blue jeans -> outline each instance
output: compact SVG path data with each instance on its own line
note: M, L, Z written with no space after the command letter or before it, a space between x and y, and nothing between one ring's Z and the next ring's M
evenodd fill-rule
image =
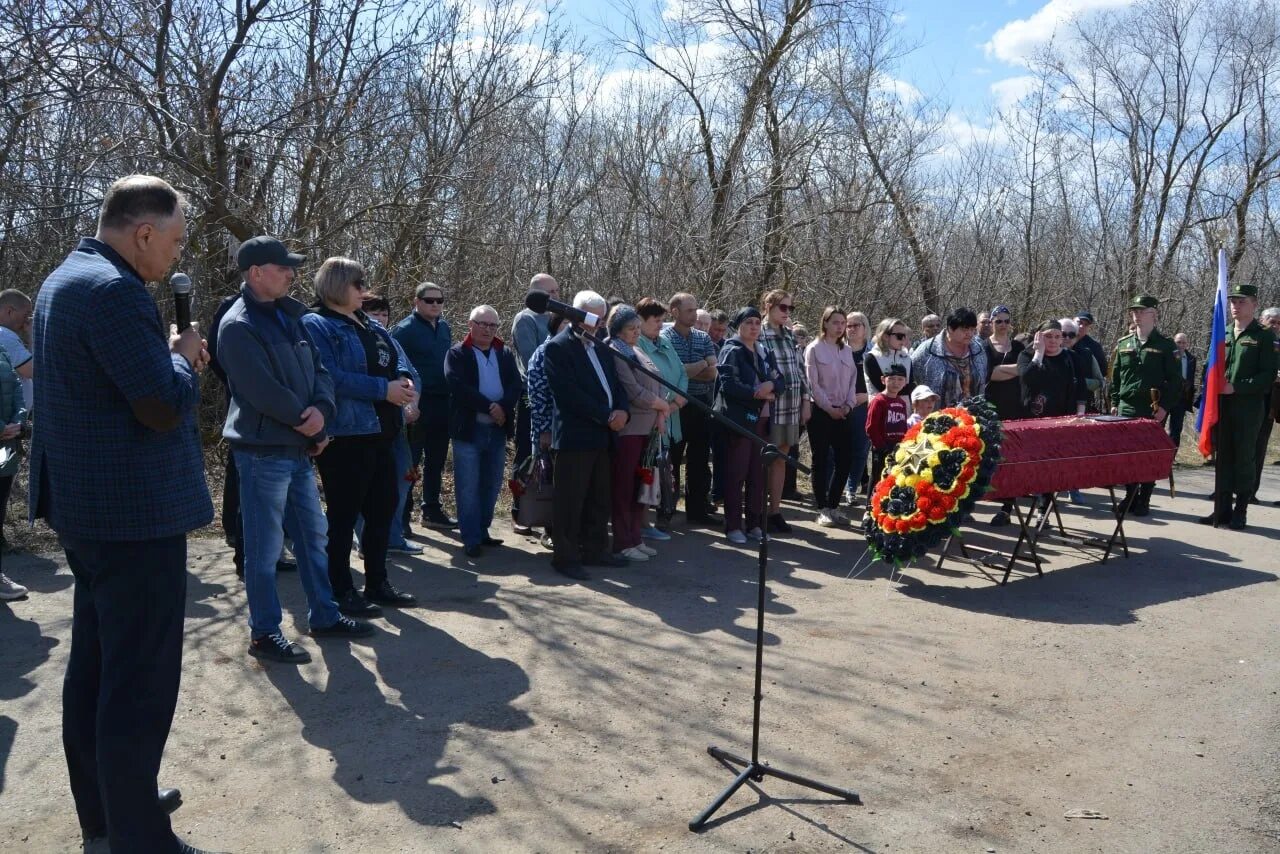
M405 477L412 464L410 446L408 440L402 431L393 444L392 451L398 476L397 484L398 502L394 516L391 521L388 543L389 548L403 548L408 545L404 531L408 498L412 484ZM364 528L364 519L362 514L356 521L354 530L357 545L360 541Z
M504 429L498 426L477 423L471 441L453 440L454 489L458 511L459 529L464 548L480 545L488 535L498 494L502 484L506 460L506 437Z
M868 404L862 404L851 411L849 416L850 426L853 432L853 447L851 468L847 482L848 489L856 496L860 491L861 481L867 464L868 454L870 448L870 442L866 429L866 423Z
M311 459L301 450L289 453L262 453L237 448L234 453L239 476L245 559L245 580L252 635L256 638L279 631L282 614L276 587L276 564L286 533L292 541L300 579L308 601L308 621L311 628L325 628L337 622L338 610L329 579L326 552L328 538L326 520L320 504L319 494Z

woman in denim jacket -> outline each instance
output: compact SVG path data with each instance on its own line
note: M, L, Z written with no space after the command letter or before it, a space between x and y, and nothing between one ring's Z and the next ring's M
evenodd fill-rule
M328 572L341 612L355 616L372 616L379 613L378 605L397 607L416 605L416 598L393 587L386 577L386 559L390 527L399 496L393 442L403 427L402 407L417 402L409 365L403 363L387 330L365 314L361 307L365 288L363 267L351 258L333 257L326 260L316 274L314 286L321 307L301 319L334 381L336 404L335 418L325 429L333 441L316 460L325 492L328 529ZM356 519L364 516L362 543L366 584L363 595L355 588L350 562Z
M0 455L7 455L0 467L0 532L7 514L7 506L14 477L18 471L21 447L21 439L27 428L27 414L19 379L4 351L0 349ZM0 600L12 600L22 598L28 592L26 588L10 579L0 570Z

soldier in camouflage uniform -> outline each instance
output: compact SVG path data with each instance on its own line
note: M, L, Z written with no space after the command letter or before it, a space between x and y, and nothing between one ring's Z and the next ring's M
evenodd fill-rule
M1213 512L1198 520L1204 524L1220 525L1225 522L1234 530L1244 529L1247 523L1247 507L1257 489L1256 444L1266 414L1264 399L1276 377L1277 359L1274 334L1255 320L1258 302L1256 285L1238 284L1229 292L1230 310L1233 323L1228 326L1226 338L1226 383L1219 397L1219 416L1215 427L1214 444L1218 459Z
M1129 307L1130 320L1135 331L1119 340L1111 362L1110 393L1112 414L1134 417L1153 418L1163 424L1169 411L1179 404L1182 386L1174 342L1156 329L1159 302L1154 296L1142 295L1134 298ZM1124 505L1133 516L1148 516L1150 499L1155 483L1128 484Z

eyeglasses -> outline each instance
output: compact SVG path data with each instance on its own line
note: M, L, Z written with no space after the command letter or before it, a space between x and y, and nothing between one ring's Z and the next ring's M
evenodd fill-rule
M361 291L367 290L367 285L363 279L355 279L351 284L352 286Z
M1069 339L1074 339L1078 337L1078 333L1074 332L1064 332L1062 337Z
M793 308L793 304L777 304L776 307L784 313L790 313Z
M483 321L473 320L469 322L477 327L491 331L495 331L499 328L500 324L496 322L487 322Z
M422 297L418 299L425 304L430 305L444 305L444 297Z
M1009 325L1011 322L1011 320L1007 318L1005 319L998 319L991 321L994 325Z
M847 328L860 328L864 326L864 324L860 322L850 322L846 324Z
M907 333L890 332L889 337L899 340L904 340L908 337Z

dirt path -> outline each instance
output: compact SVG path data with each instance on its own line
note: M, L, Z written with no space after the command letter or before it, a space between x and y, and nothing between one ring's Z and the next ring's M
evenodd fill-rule
M1206 507L1207 470L1180 468L1177 500L1158 490L1154 518L1129 524L1133 559L1097 566L1070 549L1051 547L1048 573L998 587L979 575L911 570L898 585L880 568L845 580L862 547L855 534L798 526L796 536L776 543L768 622L762 757L788 769L859 790L867 805L849 806L775 780L737 795L707 831L692 835L684 825L730 781L731 773L704 753L708 743L746 751L750 733L756 560L704 531L676 537L655 561L575 586L552 574L540 548L504 532L510 547L471 562L452 541L436 542L423 560L398 560L393 581L422 597L423 608L390 615L370 644L301 641L316 657L302 669L260 664L246 656L245 602L226 549L210 539L193 542L183 689L161 781L185 792L174 827L198 845L237 852L610 851L1124 852L1280 852L1279 587L1280 508L1256 508L1252 533L1219 532L1193 524ZM58 692L68 646L71 579L60 557L13 556L4 569L34 590L30 599L0 608L0 849L17 852L74 851L79 843L60 749ZM305 625L305 607L295 577L281 578L287 627ZM1101 531L1101 493L1091 492L1089 511L1069 510L1068 519ZM1280 499L1280 469L1270 468L1262 495ZM1100 810L1106 821L1066 820L1073 807Z

